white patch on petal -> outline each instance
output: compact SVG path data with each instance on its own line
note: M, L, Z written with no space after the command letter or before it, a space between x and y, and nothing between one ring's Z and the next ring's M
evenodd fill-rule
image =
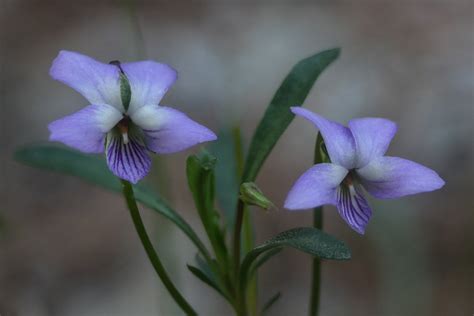
M148 105L140 108L132 114L131 118L134 123L143 129L148 130L157 130L165 123L168 116L166 111L160 111L160 107L155 105Z
M123 117L122 113L118 111L115 107L106 104L102 104L98 110L97 109L97 114L96 118L98 123L99 128L105 133L110 131Z

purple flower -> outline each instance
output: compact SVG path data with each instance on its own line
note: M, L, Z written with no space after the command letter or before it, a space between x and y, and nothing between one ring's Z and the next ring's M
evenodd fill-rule
M331 163L323 163L317 164L305 172L296 182L290 191L285 202L285 208L293 210L311 208L327 204L336 205L339 213L352 229L363 235L372 212L364 196L363 188L376 198L391 199L413 194L435 190L443 186L444 182L435 171L414 162L396 157L384 156L390 142L397 130L396 124L391 121L380 118L363 118L350 120L347 127L327 119L301 107L291 107L292 112L307 119L318 128L324 140Z
M150 170L151 162L148 151L156 153L172 153L184 150L196 144L217 139L216 135L205 127L195 122L182 113L169 107L159 106L159 102L177 78L177 71L166 65L151 61L105 64L75 52L61 51L54 61L50 71L51 77L71 87L84 96L91 103L82 110L53 122L49 126L51 140L60 142L86 153L100 153L105 150L108 166L116 176L134 183L143 178ZM123 105L122 100L123 86L120 86L124 75L127 78L131 94L129 104Z

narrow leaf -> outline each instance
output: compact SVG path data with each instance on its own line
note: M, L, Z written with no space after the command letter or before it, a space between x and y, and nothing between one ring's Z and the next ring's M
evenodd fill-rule
M215 167L216 181L216 193L217 201L224 214L227 229L229 230L234 226L235 216L235 206L237 202L239 187L239 183L241 175L238 171L239 148L241 153L240 144L235 144L235 132L228 128L229 129L224 129L219 133L218 140L213 142L209 146L209 151L216 157L218 162ZM236 132L240 134L240 130Z
M274 248L265 252L262 254L255 260L250 269L249 275L252 276L254 272L256 272L258 268L264 264L275 255L279 253L283 250L283 247L277 247L279 248Z
M120 182L109 170L104 159L95 155L87 155L71 149L51 144L37 144L25 147L16 151L14 157L19 162L32 167L74 176L93 184L112 191L121 193L121 186ZM206 258L210 260L210 256L206 248L189 224L162 199L148 187L140 184L133 186L134 191L137 201L159 213L171 221L186 234Z
M187 268L199 279L203 282L205 283L215 290L220 294L227 299L227 297L224 293L218 286L215 281L211 278L204 272L198 268L187 264Z
M188 184L193 196L196 207L199 215L217 258L220 263L227 263L227 251L225 243L225 238L220 227L220 222L219 213L215 210L214 205L215 184L214 169L216 162L216 158L210 154L204 151L199 156L193 155L188 157L186 171L188 180Z
M324 51L302 60L296 64L287 76L275 94L256 130L251 142L244 169L242 182L254 181L259 171L265 160L280 137L291 122L295 115L288 109L292 106L299 106L303 103L310 91L314 83L326 67L330 65L339 56L340 50L337 48Z
M257 247L247 254L243 261L241 269L241 282L240 287L241 291L245 291L246 284L249 276L249 272L252 264L259 256L267 251L282 247L291 247L322 259L339 260L347 260L351 258L351 253L348 247L341 241L332 236L314 228L302 227L304 228L296 228L286 231L279 234Z

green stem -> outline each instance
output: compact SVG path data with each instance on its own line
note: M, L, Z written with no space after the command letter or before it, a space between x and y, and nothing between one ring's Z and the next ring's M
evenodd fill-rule
M321 260L317 258L314 258L312 264L311 295L310 297L309 316L317 316L319 312L320 296L321 272ZM321 134L319 132L316 139L314 155L314 163L317 164L325 162L329 162L328 157L326 153L324 145L324 141ZM323 206L314 208L313 217L313 226L318 229L322 230L323 224Z
M135 199L132 185L128 181L122 180L123 189L123 193L134 224L137 232L145 250L151 263L164 285L175 301L182 309L186 315L197 315L196 311L194 310L173 284L161 262L158 255L153 246L147 233L143 222Z
M234 232L233 243L233 254L234 262L235 276L238 276L240 264L241 241L241 234L244 212L245 206L243 202L239 199L238 201Z
M314 258L312 265L312 278L310 302L309 313L310 316L317 316L319 311L320 295L321 273L321 260L318 258ZM323 221L323 207L318 207L314 209L313 218L313 225L315 228L322 229Z

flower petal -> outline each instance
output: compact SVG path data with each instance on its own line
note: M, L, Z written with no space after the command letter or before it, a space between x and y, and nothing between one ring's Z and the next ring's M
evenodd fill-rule
M337 189L336 197L337 195L337 205L338 211L341 216L349 225L352 229L361 234L364 234L366 225L367 225L371 217L372 213L371 209L357 184L347 186L344 184Z
M349 121L348 125L354 138L356 145L356 167L360 168L368 164L374 158L383 156L387 150L392 139L397 131L397 127L395 123L389 120L381 118L362 118Z
M298 107L291 107L291 111L295 114L303 117L312 122L319 130L325 142L326 147L332 163L338 164L348 169L352 169L355 164L355 143L350 130L346 127L336 122L331 121L304 108Z
M291 210L312 208L326 204L336 204L335 196L336 198L335 191L348 172L346 169L338 165L330 163L322 163L315 165L304 173L295 183L288 194L285 202L284 207Z
M117 108L118 110L123 111L120 93L119 74L119 70L116 66L99 62L87 56L75 52L65 51L61 51L53 62L50 72L51 77L71 87L81 94L92 104L109 104Z
M390 157L386 156L377 158L373 160L367 165L357 171L364 188L375 197L385 199L395 198L418 193L432 191L441 188L445 183L436 172L415 162L396 157Z
M104 151L104 142L105 134L113 128L122 118L122 114L113 107L105 103L100 105L90 105L75 113L57 120L49 124L50 136L50 141L58 141L86 153L99 153Z
M107 136L107 140L106 157L109 168L114 174L120 178L131 182L136 183L145 176L149 172L151 165L151 160L145 146L138 136L132 133L129 133L128 138L128 143L124 144L123 139L118 133L109 133Z
M128 112L131 115L139 108L146 105L158 105L160 101L177 78L177 72L172 68L170 66L152 61L140 61L142 62L124 63L121 65L129 81L131 88L131 100Z
M146 144L149 150L158 153L172 153L184 150L199 143L215 140L218 138L212 131L192 120L183 113L171 108L162 106L148 105L141 108L134 113L131 118L133 122L143 129L145 136Z

